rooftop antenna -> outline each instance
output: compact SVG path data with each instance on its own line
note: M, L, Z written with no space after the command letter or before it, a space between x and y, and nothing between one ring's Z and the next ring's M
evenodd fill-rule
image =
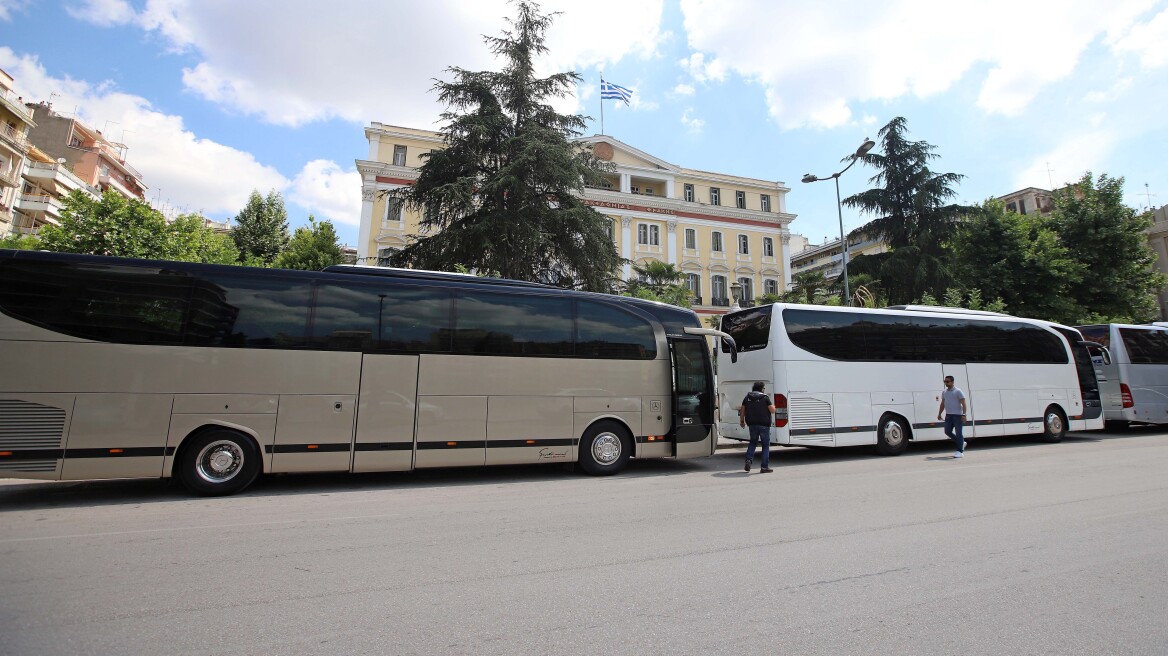
M111 120L106 120L102 130L103 136L108 132L108 127L109 123L120 124L120 122ZM107 139L108 141L108 136Z
M1052 178L1051 174L1053 170L1049 167L1049 162L1046 162L1047 171L1048 175L1048 184L1050 185L1049 189L1053 191L1054 190Z
M1152 207L1151 198L1157 195L1150 193L1150 188L1148 184L1149 183L1145 183L1145 194L1147 201L1147 208L1149 211L1153 209Z

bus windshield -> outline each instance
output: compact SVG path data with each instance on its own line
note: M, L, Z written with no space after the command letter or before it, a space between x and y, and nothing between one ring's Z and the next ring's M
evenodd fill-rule
M740 353L764 348L768 346L773 305L767 305L730 314L724 316L721 323L721 330L733 337ZM723 342L721 349L723 353L730 353L729 345Z

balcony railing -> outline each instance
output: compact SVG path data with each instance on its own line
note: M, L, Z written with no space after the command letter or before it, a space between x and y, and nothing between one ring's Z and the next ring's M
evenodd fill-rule
M28 149L28 142L27 135L8 124L0 124L0 137L11 144L24 154Z
M713 298L710 305L718 307L729 307L731 301L727 298Z
M700 296L691 296L690 299L692 305L698 305L698 306L702 305L702 297Z
M20 175L13 169L0 169L0 186L8 186L15 187L19 185L20 181Z

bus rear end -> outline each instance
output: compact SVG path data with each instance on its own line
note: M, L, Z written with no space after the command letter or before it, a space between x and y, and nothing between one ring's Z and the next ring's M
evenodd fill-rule
M722 317L721 329L735 340L738 352L736 363L726 344L721 344L717 354L718 397L720 414L719 423L720 437L749 442L749 431L739 425L737 409L756 381L762 381L766 386L766 393L771 396L776 407L776 421L771 433L771 442L775 444L789 443L786 426L787 390L785 378L777 365L776 340L773 336L773 319L774 305L765 305L728 313Z

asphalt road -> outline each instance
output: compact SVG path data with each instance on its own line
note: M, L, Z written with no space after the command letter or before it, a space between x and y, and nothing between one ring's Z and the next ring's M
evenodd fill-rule
M1168 430L1137 428L1125 432L1077 434L1054 446L1012 437L973 441L963 461L949 459L945 443L916 444L902 457L882 458L863 450L776 449L773 474L743 473L741 448L700 460L636 462L621 476L599 479L568 473L562 466L489 468L391 474L270 477L236 498L197 499L159 481L56 483L0 480L0 654L963 654L1165 654L1168 645Z

